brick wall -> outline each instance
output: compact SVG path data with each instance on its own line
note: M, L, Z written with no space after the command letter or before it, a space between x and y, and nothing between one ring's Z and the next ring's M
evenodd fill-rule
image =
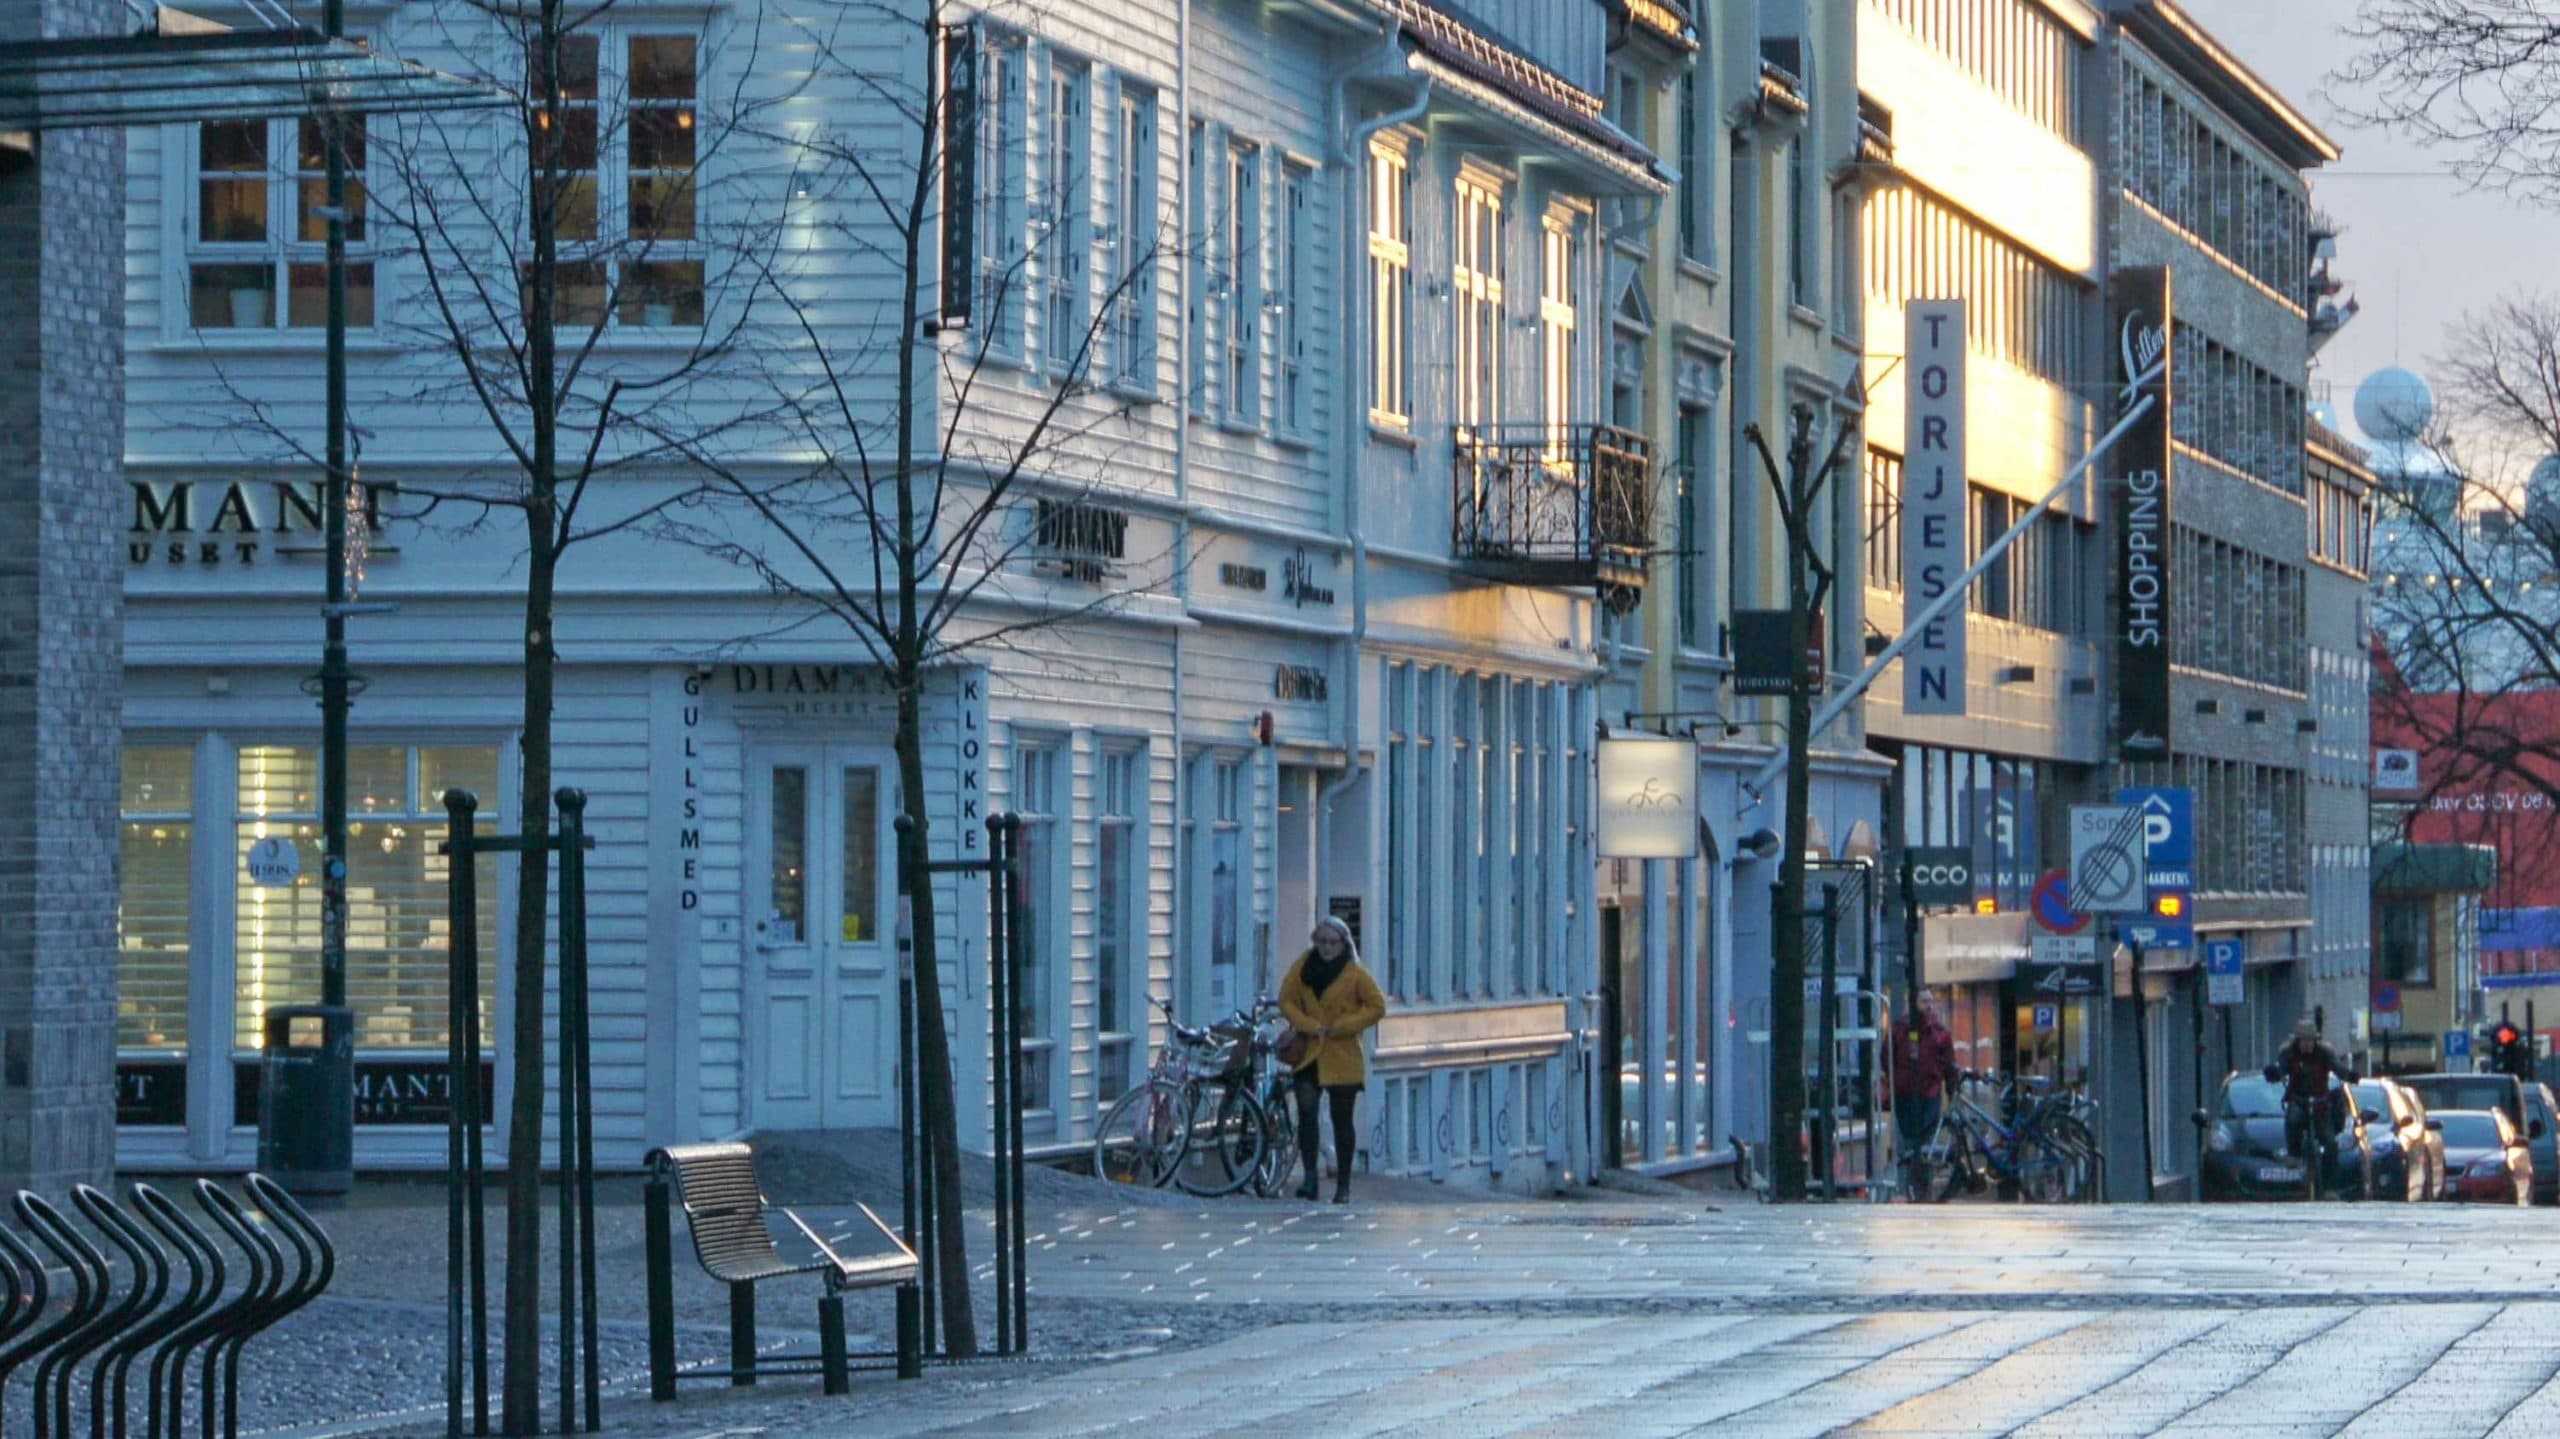
M0 1186L59 1191L73 1182L103 1182L112 1170L121 649L120 523L122 423L120 132L88 131L44 136L35 155L0 151L0 313L13 340L0 358ZM0 13L0 38L102 33L122 25L116 0L20 0Z

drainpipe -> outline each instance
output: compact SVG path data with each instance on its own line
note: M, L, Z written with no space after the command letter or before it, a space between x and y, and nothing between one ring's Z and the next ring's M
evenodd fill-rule
M1186 252L1177 265L1177 389L1173 404L1175 451L1174 489L1177 569L1173 582L1187 614L1190 596L1188 559L1192 544L1192 523L1188 495L1191 423L1188 397L1181 387L1188 370L1192 341L1192 266ZM1170 722L1173 730L1173 811L1178 826L1188 810L1189 763L1185 751L1184 692L1184 637L1187 625L1175 625L1171 638L1173 676ZM1190 0L1176 0L1176 104L1172 126L1159 125L1159 144L1169 131L1178 146L1185 143L1190 106ZM1187 930L1195 917L1176 906L1169 998L1193 998ZM1191 188L1187 164L1177 191L1177 239L1186 242L1191 232ZM1155 1014L1142 1011L1137 1024L1142 1044L1153 1050ZM1183 868L1196 858L1177 846L1176 896L1185 892ZM1140 988L1152 991L1142 978Z
M1366 402L1355 377L1368 372L1364 363L1347 363L1344 372L1355 378L1342 403L1346 411L1359 411L1357 421L1349 413L1336 425L1335 472L1342 483L1340 510L1351 555L1352 628L1344 643L1344 734L1347 764L1343 772L1324 786L1316 801L1317 844L1322 863L1331 863L1333 810L1341 795L1366 776L1368 765L1361 746L1363 649L1368 626L1369 583L1368 550L1362 514L1365 490L1353 478L1357 448L1366 435ZM1420 118L1432 99L1432 79L1416 70L1392 22L1382 30L1380 47L1372 64L1339 72L1332 85L1334 112L1346 122L1351 112L1349 88L1355 79L1403 81L1414 85L1413 99L1399 108L1346 127L1341 156L1345 217L1358 214L1366 191L1363 158L1370 140L1384 129ZM1366 229L1346 223L1342 228L1345 276L1362 274ZM1352 350L1375 341L1375 335L1346 324ZM1355 286L1338 286L1338 297L1349 297ZM1345 359L1366 361L1366 353Z

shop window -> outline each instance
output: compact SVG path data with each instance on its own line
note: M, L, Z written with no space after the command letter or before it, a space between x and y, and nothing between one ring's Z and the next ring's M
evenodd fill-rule
M1097 881L1094 892L1097 1055L1096 1103L1105 1105L1126 1089L1131 1081L1134 1034L1144 1027L1139 1010L1146 987L1136 926L1148 908L1142 865L1139 820L1144 751L1132 748L1107 751L1103 756L1097 820Z
M494 746L356 746L348 762L347 991L361 1050L445 1050L449 1035L449 865L437 851L445 836L444 790L461 787L494 798L499 792L499 756ZM235 924L237 982L235 1047L254 1049L268 1008L320 999L321 848L318 751L311 745L252 745L239 750L234 851L239 885ZM498 866L492 855L479 861L480 1029L485 1041L495 1033ZM246 870L249 851L263 839L287 838L299 853L298 875L288 884L255 884ZM494 815L482 827L496 833Z
M193 750L184 746L130 746L123 751L119 904L118 1049L164 1055L184 1055L190 1043L189 1002L193 774Z
M1016 1062L1021 1101L1026 1111L1055 1113L1052 1078L1056 1045L1056 1006L1052 991L1064 965L1060 950L1067 934L1056 903L1058 870L1065 858L1057 824L1062 794L1057 778L1065 747L1054 741L1017 744L1014 753L1013 799L1020 817L1019 860L1026 887L1021 940L1023 963L1020 974L1023 1036Z
M2432 958L2433 920L2431 903L2427 898L2385 899L2379 905L2376 957L2377 978L2404 987L2429 987L2434 983Z

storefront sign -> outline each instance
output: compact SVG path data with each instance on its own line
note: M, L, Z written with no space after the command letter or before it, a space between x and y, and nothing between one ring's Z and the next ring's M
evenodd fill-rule
M2371 788L2374 793L2415 793L2421 789L2419 758L2417 750L2402 748L2378 748L2374 752Z
M960 673L958 701L960 735L958 772L959 824L958 846L963 858L976 859L984 852L986 819L988 708L985 669L970 669Z
M1915 846L1906 852L1910 868L1913 902L1922 906L1968 906L1972 902L1976 888L1970 847L1952 844L1948 846Z
M268 836L252 844L245 857L246 872L253 883L262 888L284 888L292 886L300 876L301 864L298 846L290 836Z
M701 899L702 828L701 823L702 770L699 747L703 710L701 698L705 685L705 676L697 671L684 676L679 722L681 812L678 830L679 880L678 899L680 911L691 913L699 910Z
M1964 301L1914 301L1906 307L1906 428L1902 496L1902 547L1907 619L1947 592L1967 567L1966 308ZM1960 715L1965 712L1966 618L1960 607L1926 625L1903 652L1904 712L1917 715Z
M2018 973L2021 987L2030 993L2041 996L2071 997L2095 994L2099 986L2099 977L2094 967L2031 964Z
M1317 583L1314 576L1314 563L1306 549L1302 547L1283 564L1283 596L1299 607L1309 605L1332 606L1335 602L1335 592L1331 587Z
M1274 668L1273 696L1281 701L1324 702L1329 698L1329 677L1323 669L1310 666L1282 664Z
M2155 405L2121 437L2107 463L2117 478L2119 546L2116 592L2117 651L2116 680L2120 756L2130 762L2165 760L2170 749L2170 523L2172 491L2169 442L2174 395L2170 371L2171 295L2168 271L2154 267L2118 273L2112 295L2121 369L2120 403L2127 406L2148 395Z
M186 1121L186 1063L182 1060L119 1061L116 1073L117 1124L122 1125L183 1125Z
M1263 567L1232 563L1220 564L1218 571L1220 582L1227 587L1258 592L1266 590L1268 585L1267 571Z
M1800 653L1795 648L1793 613L1785 609L1736 611L1732 623L1734 669L1733 684L1736 695L1785 696L1794 682L1819 692L1825 671L1824 626L1819 612L1813 617L1805 650Z
M2028 926L2023 914L1924 916L1922 924L1921 982L1928 985L1995 983L2009 979L2030 956Z
M360 1125L440 1125L448 1123L452 1114L450 1072L442 1058L413 1060L371 1059L359 1055L354 1076L355 1122ZM235 1065L235 1122L245 1126L258 1122L263 1067L255 1061ZM490 1123L494 1116L494 1064L484 1059L480 1065L481 1124Z
M325 496L322 481L197 480L157 481L128 479L132 508L128 534L129 563L207 566L256 564L263 556L319 557L325 546ZM398 492L389 482L356 482L352 488L363 531L375 537L382 533L384 503ZM397 548L374 541L364 546L370 556L397 554Z
M1605 858L1668 859L1692 857L1697 851L1697 750L1690 740L1648 736L1622 736L1599 740L1597 766L1599 855Z

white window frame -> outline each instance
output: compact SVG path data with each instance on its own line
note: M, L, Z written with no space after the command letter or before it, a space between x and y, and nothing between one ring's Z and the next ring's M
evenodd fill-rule
M1409 430L1413 417L1410 351L1412 303L1411 244L1412 186L1409 155L1403 147L1382 137L1372 140L1368 158L1370 309L1372 340L1369 415L1371 424L1398 431Z
M325 317L297 325L291 321L292 282L296 269L325 274L326 238L304 239L299 233L302 185L323 185L325 171L300 168L301 127L318 122L307 116L179 125L170 127L179 166L185 176L169 290L176 330L206 335L325 334ZM210 124L236 124L260 129L266 151L255 181L263 188L263 235L257 240L204 240L206 183L248 182L249 172L204 170L205 131ZM268 280L263 323L198 325L194 309L194 279L198 267L262 266ZM361 212L367 211L369 165L349 171L350 194L361 217L349 227L347 248L351 299L357 294L359 275L369 278L372 297L361 317L350 307L349 329L368 330L379 324L382 294L376 248ZM365 115L348 117L362 134L365 159L372 159L372 134Z
M1215 298L1211 290L1215 276L1209 239L1216 207L1213 176L1209 163L1212 138L1209 123L1194 116L1187 121L1185 158L1186 240L1190 253L1184 386L1186 411L1197 419L1211 415L1211 380L1215 369L1209 323Z
M1571 211L1551 211L1541 226L1541 288L1539 297L1544 418L1549 431L1550 461L1570 461L1574 448L1570 428L1578 422L1581 391L1577 337L1581 273L1580 221Z
M1283 162L1275 238L1279 253L1273 262L1279 300L1278 330L1276 337L1277 391L1277 428L1288 437L1306 438L1315 431L1308 375L1310 309L1314 294L1313 267L1318 261L1315 221L1316 168L1307 162L1289 158Z
M1090 257L1093 253L1092 68L1076 57L1051 52L1044 92L1040 218L1036 225L1043 297L1042 344L1046 369L1052 378L1067 382L1092 369L1093 341Z
M709 246L704 239L707 194L701 186L700 120L711 46L702 28L637 21L582 28L571 39L593 39L597 48L595 232L591 237L558 236L555 300L575 266L604 266L602 292L606 300L601 327L614 332L692 334L705 328L712 299ZM634 236L631 227L631 144L635 103L630 93L631 49L635 41L678 38L693 44L694 70L692 99L639 101L643 107L680 109L689 104L693 119L682 126L696 135L692 234L681 237ZM680 304L655 305L633 295L632 266L689 264L700 269L696 304L704 313L690 324L676 318ZM558 324L582 329L594 321L563 311Z
M1098 1110L1139 1078L1149 990L1144 938L1145 918L1150 911L1146 853L1147 752L1142 742L1108 741L1100 747L1095 799L1097 893L1117 891L1117 926L1106 924L1098 902L1095 913L1096 1039L1094 1102ZM1102 982L1107 974L1117 989L1119 1015L1110 1014L1103 1005ZM1115 874L1105 860L1105 836L1118 835L1119 865ZM1121 1085L1117 1090L1105 1084L1116 1059Z
M1026 954L1022 999L1026 1010L1019 1054L1025 1068L1038 1068L1047 1086L1048 1105L1026 1111L1033 1129L1045 1134L1056 1132L1068 1098L1062 1091L1059 1063L1069 1044L1073 1014L1062 993L1072 962L1072 918L1065 903L1072 822L1072 749L1068 736L1050 731L1020 731L1011 736L1010 799L1024 829L1039 834L1038 865L1025 867L1025 900L1043 919L1032 935L1043 954ZM1046 1001L1045 1016L1032 1006L1034 996Z
M1502 190L1484 177L1463 175L1455 185L1451 295L1454 359L1452 379L1454 421L1461 438L1474 438L1500 421L1502 410L1503 333L1505 314L1505 245L1507 238Z
M1116 168L1113 207L1107 245L1111 266L1109 276L1114 293L1113 356L1115 388L1136 398L1155 399L1157 392L1159 169L1157 138L1159 103L1155 89L1122 79L1117 97L1114 134Z
M978 292L974 309L982 356L1017 365L1025 363L1028 327L1023 279L1028 247L1028 45L1021 36L989 28L983 33L980 51L980 114L977 122L978 164Z
M1262 174L1265 147L1253 139L1230 136L1224 149L1226 208L1220 227L1220 255L1224 262L1221 316L1223 359L1220 375L1225 421L1234 426L1253 428L1259 421L1262 371L1262 313L1265 300L1262 263L1264 216Z

